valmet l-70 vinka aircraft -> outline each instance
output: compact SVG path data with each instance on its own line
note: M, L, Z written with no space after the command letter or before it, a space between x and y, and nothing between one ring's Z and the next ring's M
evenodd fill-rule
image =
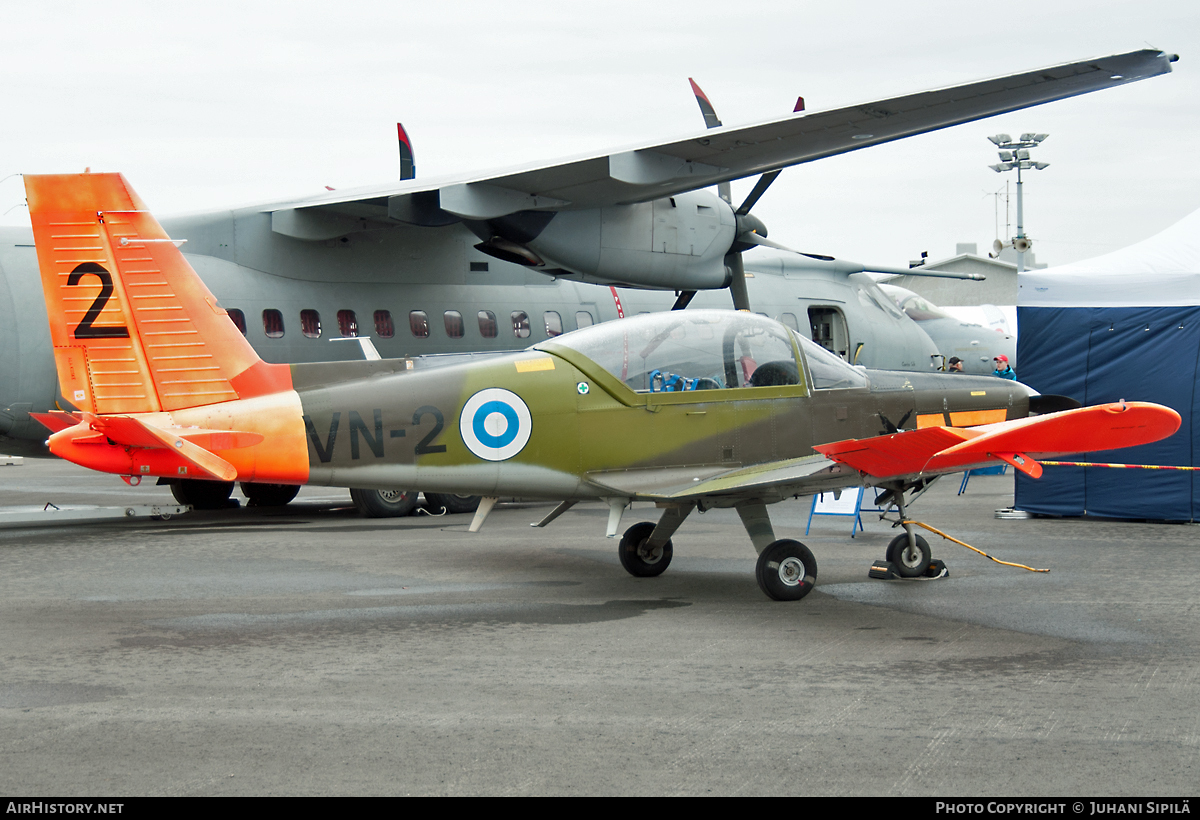
M128 478L179 476L209 480L385 488L409 486L486 496L475 523L481 524L499 494L559 500L545 524L580 500L604 499L610 506L608 534L615 536L623 509L634 499L662 505L662 519L628 528L618 549L622 565L634 576L653 576L665 570L673 552L671 536L695 508L735 507L759 555L756 578L768 597L797 600L809 592L818 573L815 558L802 543L775 537L765 505L785 498L864 483L887 487L904 517L904 492L940 474L1003 461L1036 478L1041 456L1136 445L1165 438L1180 427L1180 415L1161 405L1127 402L1028 416L1060 403L1014 382L984 377L885 372L855 368L778 322L745 312L690 310L640 316L568 333L522 351L444 368L414 371L388 360L288 366L263 362L125 181L117 173L24 177L61 390L74 408L35 415L51 431L50 452L82 465ZM923 574L930 564L929 548L908 523L889 554L902 574Z

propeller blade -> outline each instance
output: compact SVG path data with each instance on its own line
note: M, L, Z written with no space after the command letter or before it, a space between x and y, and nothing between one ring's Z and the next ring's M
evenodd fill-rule
M681 310L685 309L697 293L695 290L685 290L678 293L676 301L671 309L672 310Z
M833 257L821 255L810 254L798 251L794 249L776 242L754 232L744 232L738 236L738 240L750 244L761 246L808 257L824 261L834 261Z
M735 310L745 311L749 312L751 310L746 286L745 271L742 259L741 253L735 252L726 255L725 262L732 275L729 287Z
M401 123L397 123L397 131L399 148L400 164L400 180L407 180L415 178L415 159L410 139Z
M705 123L706 128L714 128L723 126L717 115L713 106L706 95L694 80L695 79L689 77L688 80L702 113Z
M766 173L762 175L748 196L735 213L738 215L744 215L748 213L767 189L781 173L781 169L777 169Z
M810 258L815 260L834 263L834 267L837 272L848 274L865 272L898 275L907 275L982 281L986 279L984 274L914 269L879 265L869 265L841 260L831 256L801 252L752 232L745 232L738 236L738 241L748 244L761 246Z
M713 106L703 91L692 78L688 78L693 92L702 114L707 129L721 127L722 123L718 117ZM718 195L728 203L732 203L731 185L727 180L717 184Z

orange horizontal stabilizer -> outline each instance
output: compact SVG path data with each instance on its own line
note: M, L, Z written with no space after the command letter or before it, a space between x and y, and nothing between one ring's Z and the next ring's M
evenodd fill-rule
M156 427L137 418L124 416L112 416L96 417L85 414L85 418L91 423L91 429L103 432L111 440L122 445L151 448L166 447L161 435L166 435L173 442L176 437L208 450L227 450L251 447L264 441L265 435L255 432L214 430L195 427L177 428L166 428Z
M79 423L80 419L77 415L57 410L44 413L34 412L30 412L29 415L53 433L65 429L72 427Z
M236 480L238 474L236 469L225 460L214 454L170 431L143 424L144 430L156 438L165 446L173 449L178 457L191 464L215 479L228 482Z
M178 431L180 436L190 442L210 451L240 449L254 446L265 440L265 435L256 432L190 429L182 431Z
M186 438L182 433L199 434L212 431L186 431L162 429L149 424L137 418L125 416L107 416L102 418L92 418L92 429L102 432L107 438L118 444L135 447L167 449L180 459L198 469L204 474L221 481L234 481L237 477L237 470L225 460ZM261 441L263 437L256 434L224 433L229 436L242 435L254 437Z

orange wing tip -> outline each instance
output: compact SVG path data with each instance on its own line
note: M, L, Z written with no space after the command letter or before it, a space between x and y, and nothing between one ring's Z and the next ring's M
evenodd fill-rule
M937 452L938 457L963 457L998 452L1053 453L1060 454L1124 448L1155 442L1173 435L1181 425L1181 416L1171 408L1151 403L1139 402L1125 402L1086 407L992 425L984 435Z

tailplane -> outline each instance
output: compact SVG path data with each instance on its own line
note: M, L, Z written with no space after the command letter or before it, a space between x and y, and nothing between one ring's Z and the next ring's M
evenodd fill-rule
M79 410L97 415L169 411L273 393L291 388L290 370L284 365L270 365L261 360L121 174L26 175L24 176L62 395Z

